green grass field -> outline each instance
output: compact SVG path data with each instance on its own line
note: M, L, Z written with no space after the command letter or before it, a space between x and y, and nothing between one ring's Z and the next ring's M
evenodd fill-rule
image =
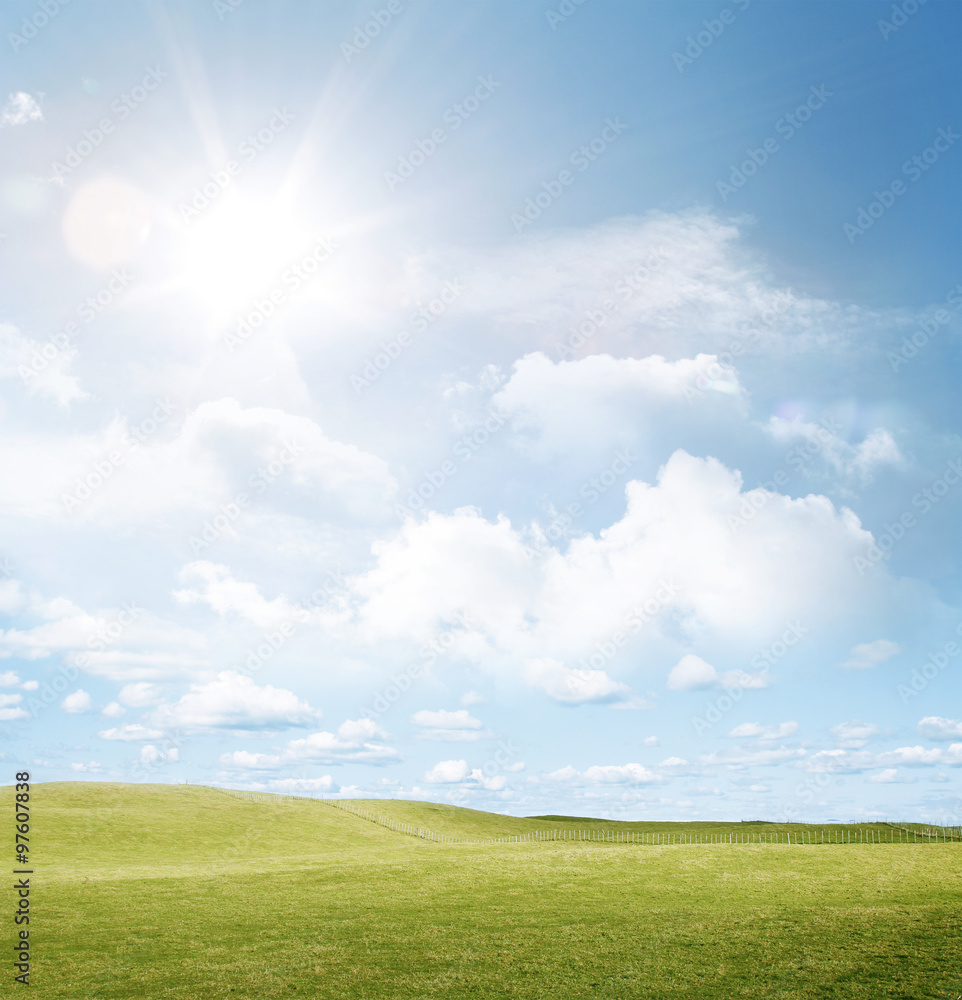
M255 802L203 787L59 783L34 785L31 792L33 867L31 995L47 998L235 998L313 997L355 1000L458 998L833 998L956 1000L962 992L962 844L936 842L790 846L785 844L649 846L593 841L537 841L466 844L407 835L323 803L258 796ZM353 805L445 836L482 840L563 828L724 836L776 828L768 824L625 824L557 818L519 819L425 803L380 801ZM813 832L797 826L778 831Z

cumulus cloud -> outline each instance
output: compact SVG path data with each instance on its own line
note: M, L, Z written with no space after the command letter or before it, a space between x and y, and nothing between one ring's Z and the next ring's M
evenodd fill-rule
M162 690L158 685L146 682L140 682L126 685L122 688L118 696L118 701L122 704L129 707L145 707L159 703L162 697Z
M290 740L281 751L271 754L241 750L222 755L219 762L232 768L246 770L274 770L288 765L309 763L328 764L351 762L381 765L397 762L401 758L396 750L380 741L387 735L371 719L344 721L336 734L329 732L317 732L305 738Z
M893 750L875 754L862 750L839 749L820 751L812 755L806 762L806 769L815 772L842 772L852 773L878 769L906 767L962 766L962 741L945 748L926 748L920 745L900 747Z
M56 653L65 653L67 662L92 675L123 681L178 676L208 664L196 654L207 646L203 635L129 604L118 608L87 612L65 597L46 600L37 598L24 610L23 615L38 623L29 627L0 630L0 656L14 656L28 660L44 659Z
M504 776L499 774L491 775L485 775L481 769L472 769L465 760L448 760L439 762L425 773L424 780L433 784L455 784L471 786L472 783L484 790L493 792L502 790L505 786L506 780ZM505 770L517 770L513 769L505 768Z
M61 703L65 712L72 714L82 714L88 712L92 705L91 695L82 689L78 690L66 696Z
M856 719L850 722L840 723L830 728L837 746L844 748L857 749L862 747L871 739L880 733L879 728L872 724L865 724Z
M9 94L7 101L0 112L0 127L23 125L33 121L43 121L43 112L36 98L26 92L17 92Z
M466 760L462 760L454 760L440 761L425 773L424 780L433 783L443 783L450 784L463 782L470 776L471 770Z
M701 689L713 686L717 681L718 677L716 669L710 664L696 655L687 653L672 669L668 676L667 685L670 690L685 691Z
M523 674L529 683L555 700L565 704L575 705L589 703L600 703L623 702L630 697L631 691L625 684L615 681L603 670L580 670L568 668L558 661L546 658L526 661Z
M622 765L596 765L588 767L583 773L569 765L550 773L546 777L549 781L575 785L644 785L656 783L662 780L656 773L636 762Z
M78 380L70 371L78 350L71 346L60 346L51 359L44 356L44 348L49 349L47 342L36 341L24 335L16 327L0 323L0 378L15 379L20 385L25 382L28 395L38 394L51 399L64 408L73 401L90 398L81 388ZM33 366L34 359L39 356L46 362L39 372Z
M962 722L937 716L929 716L920 720L917 727L920 735L937 740L962 739Z
M705 765L721 765L741 769L748 766L771 766L804 758L807 752L804 748L775 747L745 750L743 747L719 753L713 752L701 755L698 760Z
M901 647L896 643L885 639L880 639L872 642L860 644L853 647L849 654L849 659L840 665L845 669L871 669L886 661L901 651Z
M319 791L334 792L340 790L330 774L319 777L313 778L295 778L271 779L268 783L269 787L279 792L293 794L300 792L315 792Z
M105 706L101 711L101 714L110 718L118 718L126 714L126 709L116 701L112 701Z
M437 711L422 710L411 715L411 722L423 730L417 735L424 739L455 742L474 741L481 737L482 722L474 717L465 709L454 711L441 710Z
M464 611L474 623L452 650L482 663L532 661L525 675L553 697L574 703L626 695L605 672L579 680L562 664L591 655L594 648L618 633L623 644L658 639L670 619L672 633L740 643L752 652L801 618L807 629L858 609L878 606L886 575L855 576L852 557L865 551L872 538L850 510L837 510L826 497L811 495L797 499L769 493L749 527L733 533L728 521L744 501L740 476L712 458L702 459L677 450L659 472L655 485L633 480L626 486L627 508L622 518L597 534L572 539L564 553L552 548L533 559L521 532L504 517L490 522L469 508L408 521L396 538L376 546L377 566L352 581L359 600L358 629L367 639L426 636ZM731 674L731 683L763 686L766 678ZM650 617L641 609L655 607Z
M714 666L694 654L685 654L668 674L667 686L670 690L681 691L698 690L715 687L726 688L759 689L767 687L770 681L768 670L751 673L738 669L718 673Z
M778 724L766 725L754 722L748 722L738 725L726 735L730 738L751 738L763 741L779 740L795 734L798 730L798 723L794 721L789 721Z
M153 716L154 721L165 728L199 732L222 729L245 730L281 728L312 725L319 719L321 713L302 701L291 691L269 685L259 686L248 676L231 671L222 671L214 681L195 685L173 705L163 705Z
M22 695L18 694L0 694L0 721L13 721L29 717L29 713L19 706L22 701Z
M511 419L516 441L522 441L524 449L541 459L587 450L596 455L609 447L613 453L624 437L626 425L633 427L633 436L655 429L666 421L690 421L694 411L710 409L710 419L731 419L742 411L742 390L734 371L726 378L724 392L718 391L721 383L713 383L714 392L700 391L697 386L705 371L718 365L713 354L668 361L658 354L643 358L616 358L606 354L591 355L577 361L554 362L538 351L515 362L511 377L493 397L490 405ZM638 458L630 450L616 451L614 461L623 474Z
M164 735L161 730L149 728L137 723L112 728L99 732L100 738L107 740L132 741L142 741L159 739Z
M135 440L127 420L119 416L101 429L81 435L26 440L12 433L0 440L0 459L10 472L0 484L0 511L55 521L133 525L147 523L178 510L199 515L194 552L207 548L200 529L203 519L215 516L226 498L244 494L246 506L238 513L268 509L287 517L335 518L342 525L366 523L384 516L397 487L384 460L332 439L311 419L266 407L243 408L235 399L205 401L181 418L177 401L166 401L168 427L143 442ZM124 474L77 506L66 505L62 498L66 488L89 474L97 462L112 451L121 455Z
M171 748L167 750L162 750L151 744L146 744L141 750L139 759L142 764L169 763L176 763L179 759L179 750L176 748Z
M798 456L801 460L820 455L835 471L845 475L856 475L864 485L871 482L877 469L886 465L895 468L903 468L906 463L895 441L885 428L875 428L857 445L852 445L826 426L804 421L797 417L789 420L773 415L765 429L779 443L804 442Z

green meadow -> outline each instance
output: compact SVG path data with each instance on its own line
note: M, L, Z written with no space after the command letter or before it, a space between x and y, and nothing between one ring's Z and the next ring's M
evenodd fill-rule
M962 843L928 835L911 842L889 826L844 828L858 843L793 843L843 828L738 824L645 824L553 817L519 819L447 806L405 801L354 802L350 807L381 818L380 822L320 802L259 795L249 799L205 787L79 783L34 784L31 791L32 832L31 995L68 1000L315 997L343 1000L501 998L833 998L956 1000L962 993ZM704 841L666 846L624 842L643 837ZM593 839L544 840L558 831L593 831ZM15 935L8 917L8 955Z

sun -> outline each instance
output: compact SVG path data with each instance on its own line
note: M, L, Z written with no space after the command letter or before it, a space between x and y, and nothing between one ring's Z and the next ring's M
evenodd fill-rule
M248 201L224 191L220 200L183 223L180 258L182 285L205 304L215 320L226 320L242 311L258 298L284 292L284 275L299 263L317 241L314 232L277 203Z

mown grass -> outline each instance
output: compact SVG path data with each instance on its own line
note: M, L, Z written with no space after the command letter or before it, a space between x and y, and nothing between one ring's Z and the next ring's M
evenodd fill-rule
M648 847L569 842L474 845L437 844L393 832L340 810L314 802L249 802L199 787L66 783L34 786L34 995L53 998L274 998L300 995L351 1000L497 998L906 998L955 1000L962 991L962 845L849 845L841 849L760 845ZM519 820L425 803L376 803L424 827L499 836L564 825L557 820Z

